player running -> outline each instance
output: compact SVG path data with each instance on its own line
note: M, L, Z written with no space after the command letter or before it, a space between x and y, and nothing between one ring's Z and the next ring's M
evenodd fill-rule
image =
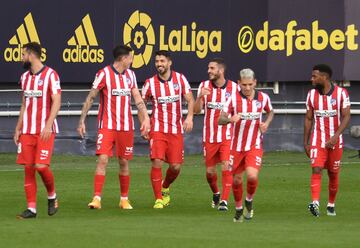
M183 132L190 132L193 127L193 115L194 101L190 86L184 75L171 70L172 61L170 52L161 50L155 53L155 66L158 73L145 81L142 91L143 100L152 102L151 130L149 135L150 143L150 158L152 162L151 175L151 180L155 198L154 209L161 209L170 204L170 194L169 187L179 175L181 166L183 162L184 151L183 150ZM188 113L184 123L182 119L182 97L184 97L188 104ZM164 181L162 181L162 166L164 162L169 164Z
M226 125L218 125L218 121L220 113L228 99L236 96L238 85L233 81L225 79L224 74L225 74L226 66L224 60L220 58L215 58L208 63L208 70L209 80L201 82L198 89L198 95L195 102L194 113L199 114L204 107L204 117L203 140L203 145L206 170L206 177L213 194L211 206L219 210L224 211L228 210L228 200L232 182L232 174L229 168L230 147L232 134L232 126L230 123ZM221 196L217 183L217 178L216 165L221 163L222 175L222 191Z
M42 64L40 59L41 55L41 44L34 42L23 45L22 56L23 66L26 71L20 78L21 88L23 92L19 117L15 128L14 141L18 148L17 163L24 165L24 171L25 175L24 182L24 186L27 202L27 209L16 217L22 219L35 218L37 214L36 200L37 194L36 171L40 174L42 180L46 188L48 197L48 215L52 216L58 211L58 202L54 182L54 177L50 167L50 163L54 145L55 133L58 133L58 125L56 119L57 114L61 106L61 92L59 76L52 68Z
M335 200L338 189L338 184L341 160L343 149L343 139L342 134L350 122L350 101L347 90L331 83L332 70L328 65L320 64L313 67L311 80L314 88L309 91L307 96L306 105L307 112L306 113L304 127L304 146L306 154L311 160L312 173L311 178L311 189L312 201L307 208L314 216L319 217L320 213L319 206L321 187L322 170L327 169L329 180L328 188L329 194L327 209L327 215L332 216L336 216L335 207ZM310 139L310 132L312 134Z
M133 209L128 198L129 187L130 183L129 161L133 156L134 128L134 123L132 115L131 100L132 96L138 109L138 116L141 126L141 135L146 136L150 128L150 122L145 105L138 89L135 73L129 68L133 60L132 50L130 47L119 45L113 49L114 63L102 69L97 73L91 89L83 106L78 128L79 135L83 138L86 132L85 123L86 116L96 97L100 91L100 101L98 117L98 133L96 145L96 152L98 159L94 179L94 195L92 201L87 205L91 209L100 209L102 190L104 184L107 164L109 157L113 157L113 147L116 146L116 155L118 159L119 167L120 198L119 207L123 209Z
M267 130L272 120L274 115L270 99L266 93L256 90L256 81L254 72L250 69L244 69L240 71L240 79L238 82L241 90L237 92L236 97L229 99L219 119L219 124L224 125L230 123L234 123L234 130L231 145L230 165L233 171L233 191L235 202L236 211L234 219L234 222L241 222L244 218L248 220L252 219L254 214L253 205L253 198L257 188L258 182L258 175L261 168L263 151L262 147L263 135ZM242 180L244 172L246 172L247 186L247 194L245 200L245 208L243 211L242 198L243 193ZM263 121L262 116L263 111L267 112L265 121ZM230 113L231 117L227 117Z

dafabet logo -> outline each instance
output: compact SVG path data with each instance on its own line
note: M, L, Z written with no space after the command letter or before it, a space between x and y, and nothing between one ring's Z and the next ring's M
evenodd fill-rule
M203 59L207 56L208 52L221 52L222 46L222 31L218 30L209 31L207 30L197 30L197 22L192 22L190 28L186 25L182 25L180 29L167 30L167 25L160 25L159 30L158 39L156 39L156 35L153 27L151 17L147 14L137 10L132 13L127 23L124 24L123 35L123 43L131 47L134 51L134 55L133 68L139 68L148 64L151 58L154 46L157 45L159 50L166 50L174 52L194 52L198 58Z
M82 23L76 28L75 33L68 41L67 44L70 47L63 50L63 61L69 63L102 63L104 60L104 50L97 47L99 46L89 14L88 14L82 19Z
M40 43L40 41L34 22L31 12L26 15L24 19L24 23L22 24L17 28L16 32L9 41L9 43L10 47L7 47L4 52L4 58L6 62L20 62L22 58L21 59L21 54L22 46L30 42L36 42ZM47 49L43 48L42 49L41 61L44 62L46 59L46 50Z

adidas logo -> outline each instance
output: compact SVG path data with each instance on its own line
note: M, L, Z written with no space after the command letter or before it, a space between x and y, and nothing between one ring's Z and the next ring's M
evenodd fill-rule
M98 47L98 43L92 24L89 13L82 19L82 23L76 28L75 33L72 37L68 40L67 45L73 47L64 49L63 54L63 61L69 63L79 63L81 62L86 63L90 62L91 63L102 63L104 60L104 50L99 48L89 48L92 47Z
M22 46L30 42L36 42L40 43L40 41L34 22L31 12L26 15L24 19L24 23L19 26L16 31L16 34L12 36L13 37L9 40L9 44L11 47L6 48L4 52L4 58L6 62L20 62L22 59ZM46 59L46 49L42 47L42 54L40 59L43 63Z

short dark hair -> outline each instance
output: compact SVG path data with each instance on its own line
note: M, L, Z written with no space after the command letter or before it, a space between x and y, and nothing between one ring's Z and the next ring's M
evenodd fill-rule
M28 43L24 45L23 44L23 49L25 49L29 52L34 53L39 59L41 56L42 52L42 48L40 44L36 42L32 42Z
M171 55L171 53L169 51L165 50L160 50L155 52L155 56L164 56L170 60L172 60Z
M318 70L319 72L326 73L330 79L332 76L332 70L330 66L325 64L317 64L319 65L315 65L313 68L313 70Z
M224 59L219 57L217 57L212 59L208 62L214 62L220 65L224 68L224 72L226 69L226 64Z
M115 60L118 60L123 56L129 55L133 50L131 47L123 45L120 45L116 46L113 50L113 56Z

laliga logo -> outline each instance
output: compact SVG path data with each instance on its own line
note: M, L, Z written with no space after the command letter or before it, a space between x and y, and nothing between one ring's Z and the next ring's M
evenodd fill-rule
M274 51L286 51L286 56L292 56L294 49L300 51L316 50L320 51L329 47L335 50L341 50L346 47L349 50L358 50L358 45L355 40L356 36L359 34L354 24L347 26L345 31L339 29L329 30L319 29L319 21L312 22L311 29L295 29L297 23L294 19L288 23L285 31L278 29L269 30L269 22L265 21L263 24L263 28L254 33L251 27L245 26L240 29L238 35L238 48L244 53L248 53L253 49L254 44L259 51L271 50Z
M139 12L137 9L130 17L127 23L124 24L123 39L123 43L131 47L134 51L134 57L132 67L135 68L139 68L143 66L148 64L150 60L152 55L153 47L155 44L155 35L153 27L151 23L151 18L145 13Z

